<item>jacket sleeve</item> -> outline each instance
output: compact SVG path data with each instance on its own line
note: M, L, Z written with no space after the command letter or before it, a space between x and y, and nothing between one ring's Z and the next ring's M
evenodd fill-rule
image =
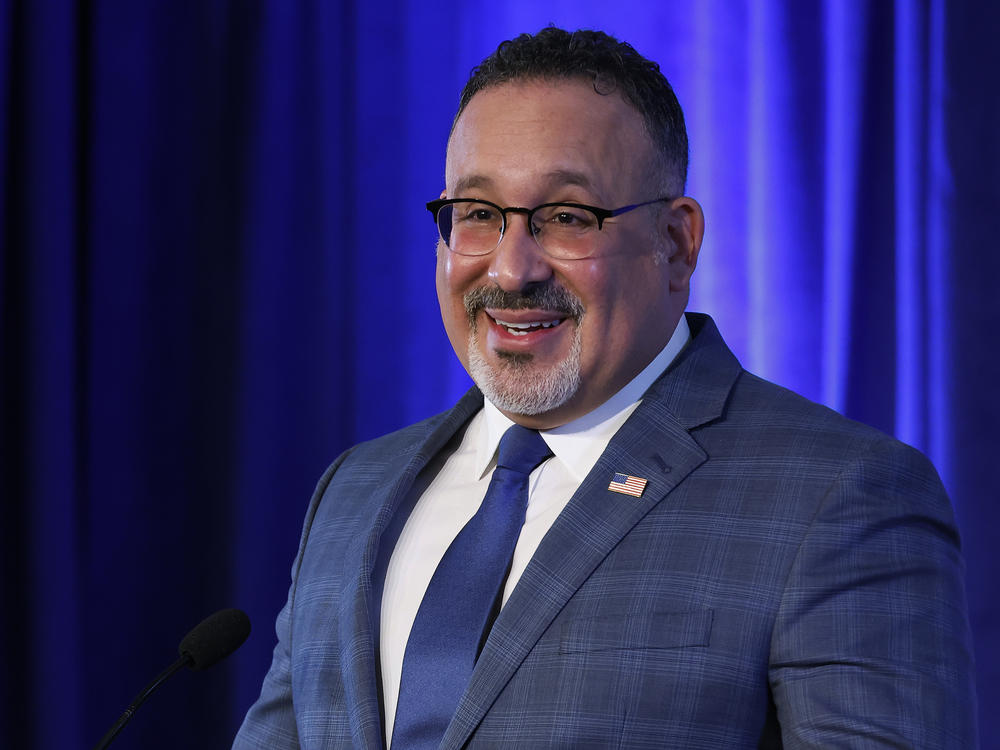
M769 676L784 747L852 747L972 748L977 746L971 639L964 594L964 567L950 503L933 467L921 453L887 438L847 464L830 487L811 524L791 568L773 632Z
M293 702L292 628L299 571L309 537L311 526L324 493L334 474L350 451L343 454L327 469L317 486L307 512L298 550L292 570L292 579L286 603L277 617L275 627L277 638L270 667L264 679L260 696L249 710L232 746L234 750L296 750L300 747L296 717Z
M259 749L263 750L298 749L299 745L295 714L293 710L290 647L290 619L295 586L293 581L287 602L277 617L276 630L278 641L273 653L272 663L265 677L260 696L248 712L233 744L233 750Z

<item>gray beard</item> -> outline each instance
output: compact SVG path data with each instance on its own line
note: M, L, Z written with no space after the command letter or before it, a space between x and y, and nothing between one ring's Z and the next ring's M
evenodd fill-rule
M469 374L486 398L502 411L522 415L537 415L553 410L567 403L578 391L581 380L581 338L579 328L575 331L570 353L554 366L544 369L534 363L531 356L505 356L500 353L500 361L495 365L489 364L480 352L478 331L473 327L468 350ZM570 324L568 320L561 325Z
M470 291L463 298L471 330L468 348L469 374L488 400L504 412L523 415L541 414L562 406L576 394L581 384L581 342L580 323L585 311L580 300L560 285L551 283L516 292L505 292L496 286L488 285ZM552 367L544 368L535 363L531 355L498 352L499 362L491 365L480 352L478 313L488 307L513 310L535 307L562 313L566 317L561 325L568 325L572 321L576 327L570 351L567 357Z

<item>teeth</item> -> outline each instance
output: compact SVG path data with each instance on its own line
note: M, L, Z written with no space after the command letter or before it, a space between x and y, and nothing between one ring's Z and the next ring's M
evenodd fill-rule
M561 323L562 319L540 322L515 323L505 321L498 319L494 319L497 324L507 328L509 332L515 335L526 335L529 331L540 328L545 329L555 327Z

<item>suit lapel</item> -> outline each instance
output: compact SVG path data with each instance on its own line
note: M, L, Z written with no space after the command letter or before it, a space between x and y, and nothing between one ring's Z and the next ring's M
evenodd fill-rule
M355 537L345 555L344 570L352 572L345 576L340 598L339 619L340 665L355 747L380 748L384 745L378 684L377 635L374 631L376 609L381 603L374 601L372 573L378 555L381 536L407 497L418 474L482 405L482 395L473 388L459 402L415 448L413 453L395 458L386 467L384 475L391 480L384 483L372 497L373 516L371 524Z
M723 343L710 319L689 315L692 331L698 331L695 339L644 396L643 402L620 430L543 539L493 627L466 692L445 735L442 747L462 747L537 640L585 580L628 532L679 483L708 457L689 431L722 415L730 389L741 371L738 363ZM608 485L616 471L647 479L647 484L640 498L608 491Z

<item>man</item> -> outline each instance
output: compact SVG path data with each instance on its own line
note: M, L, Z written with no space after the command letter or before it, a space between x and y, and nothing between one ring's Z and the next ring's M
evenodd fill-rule
M477 386L449 412L348 451L323 476L309 510L271 669L235 743L237 747L421 747L969 747L975 744L971 662L958 541L950 508L934 470L918 452L742 371L709 318L684 312L703 233L702 209L683 193L688 151L680 107L656 65L604 34L550 29L505 43L475 71L464 91L448 145L445 190L429 206L441 231L436 280L442 316L453 347Z

